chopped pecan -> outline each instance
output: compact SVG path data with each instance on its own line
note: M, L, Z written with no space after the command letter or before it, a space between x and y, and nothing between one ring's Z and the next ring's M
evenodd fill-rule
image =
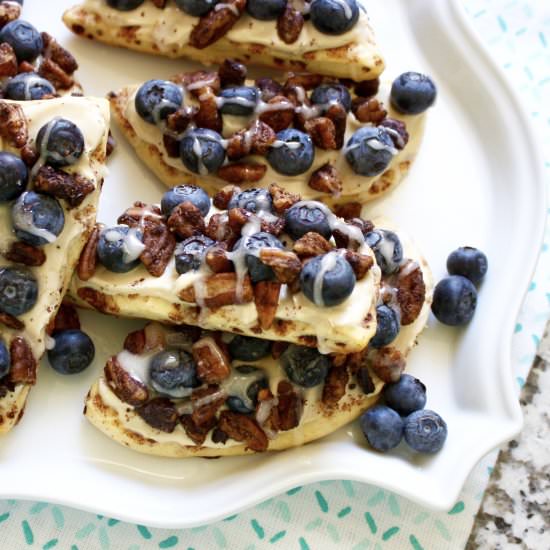
M268 281L260 281L254 285L254 299L260 326L263 330L268 330L272 325L275 318L278 306L280 293L281 283Z
M69 89L74 83L74 79L63 70L53 59L44 58L38 69L38 74L52 83L55 88L59 90Z
M297 394L292 385L287 380L283 380L278 383L277 392L278 403L277 406L277 423L276 427L277 431L286 431L298 427L303 410L303 405L301 397Z
M20 73L24 73L33 72L35 71L35 67L30 63L26 61L24 61L19 64L18 71ZM48 97L48 94L47 96L44 97Z
M247 131L248 133L248 139L250 143L250 149L251 153L259 155L265 155L269 149L272 143L277 139L274 131L271 127L260 120L255 120L250 126Z
M231 438L235 440L246 444L246 448L258 452L266 451L268 447L268 439L265 433L261 428L256 421L246 415L227 410L220 413L219 428Z
M291 126L294 119L295 108L294 104L282 95L278 95L267 100L267 105L263 108L259 118L262 122L268 125L274 132L278 132Z
M89 280L95 272L97 265L97 248L102 227L97 223L92 230L84 247L81 253L77 267L77 274L80 280L85 281Z
M234 59L225 59L218 69L218 73L222 87L231 85L238 86L244 84L247 74L247 69L245 65Z
M180 421L188 437L197 445L202 445L206 439L208 433L217 425L217 419L213 416L210 421L205 423L202 425L197 425L194 421L191 415L184 415L180 417Z
M128 225L131 227L138 227L142 222L147 221L158 222L163 219L160 208L155 205L149 205L140 201L136 201L133 205L126 210L117 220L118 223Z
M131 353L135 355L139 355L143 353L145 349L146 340L145 329L139 329L128 334L124 341L123 348Z
M416 262L410 260L401 267L396 277L397 299L401 312L401 324L404 326L411 324L416 320L425 302L426 289L421 268Z
M86 178L78 174L70 174L47 165L43 165L38 171L34 180L35 189L46 193L52 195L57 198L65 200L70 207L74 208L79 206L89 194L95 190L95 186L93 182Z
M141 261L149 273L156 277L160 277L164 272L166 267L171 259L175 249L176 241L169 229L167 225L158 220L154 221L148 220L144 220L142 227L144 249L140 256Z
M0 312L0 324L12 329L19 331L25 329L25 324L21 321L12 315L4 312Z
M231 373L231 366L230 359L221 346L220 347L212 337L206 337L199 340L193 344L192 351L193 356L197 365L197 375L201 381L210 384L218 383L229 377Z
M48 325L45 331L50 335L60 331L71 330L80 330L81 326L77 310L75 306L66 302L62 302L55 316Z
M266 247L260 250L260 259L262 263L272 268L278 281L284 284L289 284L298 278L302 267L301 261L295 253L290 251Z
M261 180L267 171L267 167L265 164L250 162L238 162L223 166L218 170L217 175L220 178L225 181L236 184L243 183L253 183Z
M211 438L214 443L219 443L224 444L226 443L229 436L227 434L217 427L216 426L212 432Z
M287 348L288 348L289 344L288 342L280 341L276 341L272 342L271 350L271 354L273 358L274 359L278 359Z
M293 250L300 258L309 257L320 255L330 251L333 248L330 242L317 232L308 232L300 238L294 243Z
M225 211L224 213L217 213L211 216L205 230L205 234L212 239L217 241L226 242L230 248L236 242L240 235L234 231L229 224L228 215Z
M304 18L301 12L292 7L291 3L289 1L284 11L277 19L277 32L280 39L287 44L292 44L298 39L304 24Z
M219 409L224 403L226 399L225 392L221 391L218 385L209 385L209 386L199 388L193 391L191 398L193 406L192 419L197 426L204 426L209 424L215 417Z
M354 90L356 95L362 97L370 97L374 96L378 93L380 82L378 78L374 79L361 81L355 84Z
M324 115L334 123L335 131L336 149L340 149L343 147L347 122L347 113L345 109L342 104L338 103L333 103L328 109Z
M145 335L145 352L151 351L155 349L166 347L166 334L163 328L159 323L155 322L151 322L146 325L144 329Z
M226 210L231 199L236 193L240 192L239 186L231 185L226 185L221 189L217 192L213 198L213 205L217 208L222 210Z
M22 337L15 337L10 344L11 369L9 375L9 381L14 384L22 383L29 385L34 385L36 381L36 376L37 362L27 341Z
M352 105L352 111L357 119L358 120L363 123L371 123L377 125L383 121L387 114L387 112L383 107L382 103L375 98L370 99L361 97L353 98Z
M215 94L208 92L210 93L203 93L199 98L199 108L193 119L196 125L201 128L207 128L215 131L221 134L223 127L223 120L218 108Z
M275 183L271 183L268 188L272 198L273 202L273 206L275 211L280 214L284 213L288 209L300 200L300 196L296 194L290 192L281 187Z
M285 219L282 217L270 217L268 218L263 218L261 221L261 231L273 234L273 235L278 236L282 233L285 227Z
M248 221L251 216L251 213L245 209L240 207L232 208L228 211L228 223L231 228L235 233L239 234L242 228Z
M136 413L148 424L152 427L161 431L169 433L173 432L178 422L178 414L175 406L170 399L162 397L157 397L134 409Z
M106 147L106 157L110 157L114 151L116 147L116 141L113 135L112 134L111 130L109 130L107 142Z
M187 106L179 109L173 113L169 114L166 118L166 127L171 131L177 134L180 134L186 130L189 124L192 120L197 114L197 110L196 107L191 107Z
M34 166L38 160L40 156L39 152L28 142L21 150L20 155L21 153L21 158L25 164L29 167Z
M200 18L198 23L192 29L189 39L189 45L198 49L202 49L210 45L218 40L226 34L233 26L239 18L246 5L246 0L228 0L223 8L218 10L214 9L209 12Z
M298 73L290 72L287 74L287 78L285 82L285 86L297 86L301 87L305 90L312 90L322 84L325 79L322 75L313 73Z
M402 150L407 144L409 139L409 135L407 131L405 122L396 119L390 118L385 118L379 125L387 129L393 142L395 147L399 150Z
M205 261L209 268L215 273L224 273L233 271L234 267L232 262L227 256L226 246L217 245L219 246L214 246L208 249L205 257Z
M346 394L346 387L349 380L349 373L345 367L340 367L332 366L329 371L324 383L322 395L322 401L325 405L332 406L336 405L341 398Z
M0 136L7 139L8 143L19 149L23 147L28 142L28 124L21 106L14 103L8 103L4 101L0 101Z
M252 302L253 298L253 288L249 277L245 276L243 280L240 284L235 273L217 273L205 279L203 293L200 299L200 305L212 309L235 304ZM196 299L195 288L192 286L180 291L180 300L190 303L196 303Z
M348 262L351 266L355 274L357 280L362 280L374 264L374 260L371 256L363 254L350 250L346 250L345 257Z
M312 173L308 183L309 187L318 191L338 196L342 190L342 181L335 167L331 163L326 163Z
M314 144L318 147L325 150L332 150L336 149L336 140L335 138L336 132L334 124L328 117L315 117L305 121L304 126L305 130L311 137Z
M192 236L204 233L205 229L205 221L199 209L194 204L189 201L184 201L175 207L167 221L168 228L178 237L182 239L185 239Z
M177 139L173 137L168 134L163 134L162 138L164 147L169 158L180 158L180 143Z
M333 209L334 214L338 217L348 220L352 218L359 218L361 214L362 207L361 203L357 202L347 202L349 203L340 204L336 205Z
M227 147L226 152L228 160L237 160L247 156L250 152L251 148L250 135L248 130L242 129L230 136L227 141Z
M341 229L334 229L333 234L337 248L346 248L355 249L359 247L360 243L355 240L351 241L349 232L342 231ZM374 228L374 225L370 221L359 218L346 219L347 224L359 228L364 236Z
M112 356L108 360L104 369L105 378L109 386L118 398L124 402L134 406L138 406L146 402L149 397L149 392L146 385L142 382L131 376L121 365L118 361L116 356Z
M404 357L399 350L390 346L377 349L370 350L367 355L367 363L381 380L388 383L398 381L406 366L406 362Z
M173 81L184 86L188 91L197 97L210 90L215 94L220 91L220 79L217 72L211 71L198 70L198 71L179 74L174 77Z
M21 6L14 2L0 2L0 28L4 27L6 24L19 18L21 13Z
M11 45L6 42L0 43L0 77L8 77L15 76L18 71L18 64L16 55ZM0 4L1 9L2 4Z
M47 33L43 32L42 37L45 51L44 52L44 57L53 61L68 75L72 75L78 68L78 64L74 56L58 43L52 36Z
M10 248L4 254L5 258L13 262L20 263L29 266L35 267L43 265L46 260L46 255L42 249L20 241L11 242Z
M356 373L356 380L363 392L367 395L374 392L376 388L371 376L369 368L366 366L361 366Z
M261 99L265 102L270 102L268 101L281 93L283 88L281 84L271 78L267 77L264 77L256 79L255 84L257 88L259 88L261 95Z

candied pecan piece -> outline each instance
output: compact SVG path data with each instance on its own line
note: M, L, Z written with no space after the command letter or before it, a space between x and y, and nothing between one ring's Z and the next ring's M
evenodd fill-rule
M37 362L27 341L22 337L15 337L10 344L10 349L11 369L8 375L9 381L13 384L24 383L22 384L33 385L36 383L36 376Z
M324 78L322 75L313 73L298 73L290 72L287 74L287 78L285 82L285 86L297 86L301 87L305 90L312 90L324 82Z
M205 230L205 234L212 239L218 241L227 242L229 247L230 247L236 242L240 235L234 231L229 224L228 213L216 213L210 217L208 224Z
M183 85L186 89L188 91L197 97L210 90L212 93L217 94L220 90L221 85L219 76L217 72L211 71L198 70L194 72L183 73L175 76L172 80L177 84Z
M236 184L241 183L253 183L261 180L267 171L267 167L265 164L250 162L238 162L223 166L218 170L217 175L220 178L225 181Z
M203 93L199 98L199 108L193 119L196 125L200 128L207 128L215 131L221 134L223 127L223 120L217 106L216 97L213 93Z
M301 12L293 8L290 3L288 3L283 13L277 18L277 32L280 39L287 44L292 44L298 39L304 24L304 18Z
M291 384L285 380L279 382L277 389L277 396L278 400L277 409L278 422L277 429L279 431L285 431L290 430L298 426L299 424L303 409L303 405L301 397L296 392Z
M261 99L265 102L270 102L268 101L276 96L281 94L283 88L281 84L271 78L267 77L263 77L255 80L255 84L257 88L259 88L261 95Z
M26 61L24 61L19 64L18 71L20 73L29 72L33 72L35 71L35 67L30 63ZM47 95L44 97L52 97L48 95Z
M29 167L34 166L39 159L40 155L33 146L29 142L20 150L21 158L25 164Z
M324 383L322 395L322 401L325 405L332 406L336 405L341 398L346 394L346 387L349 380L349 373L345 367L332 366L329 371Z
M278 306L280 293L281 283L269 281L260 281L254 285L254 299L260 326L263 330L268 330L272 325L275 318Z
M263 218L261 221L261 231L273 234L273 235L278 236L282 233L285 227L285 219L282 217L271 217L269 218Z
M213 198L213 205L217 208L222 210L226 210L230 201L234 194L240 192L240 188L234 185L226 185L221 189L217 192Z
M356 95L362 97L370 97L374 96L378 93L380 82L378 78L374 79L361 81L355 84L354 90Z
M334 124L328 117L316 117L311 119L306 120L304 124L305 129L312 139L313 143L318 147L325 150L332 150L336 149L336 132Z
M162 397L156 397L140 406L135 409L136 413L148 424L155 429L168 433L172 433L178 422L178 414L175 406L170 399Z
M406 366L406 362L404 357L399 350L391 346L387 346L376 350L370 350L367 356L367 363L381 380L388 383L398 381Z
M301 258L315 256L323 254L330 251L333 248L330 242L317 232L308 232L297 240L294 244L293 251Z
M253 289L250 279L247 275L239 285L236 273L217 273L205 279L203 283L204 287L200 306L213 309L228 305L253 302ZM190 303L196 303L195 287L191 286L182 290L179 295L181 300Z
M295 109L294 104L283 95L278 95L267 100L267 105L263 108L259 118L262 122L268 125L274 132L278 132L291 126L294 119Z
M197 365L197 375L201 381L210 384L218 383L229 377L231 373L231 366L230 359L221 346L220 347L212 337L206 337L199 340L193 344L192 351L193 356Z
M357 280L362 280L374 264L373 258L369 255L361 254L351 250L347 250L345 256L346 259L351 266L355 274Z
M268 439L265 433L255 420L243 414L227 410L220 413L219 428L231 438L235 440L246 444L246 448L258 452L266 451L268 447Z
M175 138L167 134L163 134L162 138L164 147L169 158L180 158L180 142Z
M21 6L14 2L0 2L0 28L4 27L6 24L19 18L21 13Z
M204 233L205 229L205 221L199 209L194 204L189 201L185 201L175 207L167 221L168 228L179 238L184 239L196 235Z
M170 231L167 225L157 220L154 222L150 220L144 220L142 227L144 249L140 256L141 261L149 273L156 277L160 277L164 272L174 252L176 244L176 240Z
M361 203L357 202L350 202L346 203L337 205L333 208L334 214L338 217L344 218L345 220L349 220L353 218L359 218L361 214L362 207Z
M337 248L343 248L356 249L362 244L355 239L350 241L350 235L340 229L334 229L333 234ZM359 228L364 236L374 228L372 222L358 218L346 219L346 224Z
M387 114L387 112L384 108L382 103L378 99L374 98L369 99L367 98L358 97L353 99L352 104L352 111L357 119L358 120L363 123L371 123L377 125L383 121Z
M300 200L300 196L296 194L290 192L281 187L275 183L271 183L268 189L272 197L274 210L281 215L283 213L297 202Z
M401 324L404 326L411 324L416 320L425 302L426 289L421 268L416 262L410 260L401 267L396 277L397 299L401 312Z
M136 201L133 205L126 210L117 220L118 223L128 225L131 227L138 227L142 222L149 221L159 223L159 220L163 219L160 208L155 205L149 205L140 201Z
M251 213L245 209L240 207L229 209L228 214L228 223L232 230L236 233L240 233L242 228L248 221L251 215Z
M72 75L78 68L78 64L73 55L57 42L52 36L45 32L41 33L44 46L44 57L53 61L68 75Z
M196 115L198 111L196 107L191 107L187 106L179 109L173 113L169 114L166 118L166 126L168 129L176 134L180 134L186 130L189 124Z
M15 76L18 71L18 64L16 55L11 45L6 42L0 43L0 77L8 77ZM0 4L1 9L2 4Z
M22 330L25 328L25 324L21 321L12 315L4 312L0 312L0 324L12 329L17 330Z
M8 143L19 149L23 147L28 142L28 124L21 106L14 103L8 103L4 101L0 101L0 136L7 139Z
M259 155L265 155L269 149L272 143L277 139L274 131L271 127L260 120L255 120L250 126L247 131L250 144L250 149L251 153Z
M262 263L272 268L278 281L281 283L286 284L292 283L299 276L302 266L301 261L294 252L272 248L262 248L260 251L260 259Z
M224 444L228 441L226 440L230 437L227 434L217 427L216 426L212 432L211 438L214 443L219 443Z
M74 83L74 79L63 70L53 59L44 58L38 69L38 74L51 82L56 89L60 90L69 89Z
M217 420L215 417L211 418L209 422L207 422L202 425L197 425L194 421L191 415L184 415L180 417L180 421L187 435L196 445L201 446L204 442L208 434L217 424Z
M138 355L142 354L145 350L146 340L145 329L139 329L128 334L124 341L123 348L133 354Z
M118 398L132 406L138 406L146 402L149 397L149 392L147 386L142 382L132 377L119 363L116 356L112 356L108 360L104 369L105 378L109 386Z
M409 135L407 131L405 122L396 119L390 118L385 118L379 125L387 129L393 142L395 147L399 150L402 150L407 144L409 139Z
M361 366L356 373L356 379L362 391L367 395L375 391L376 387L373 381L368 366Z
M96 224L92 230L84 247L79 258L76 272L80 280L85 281L89 280L95 272L97 265L97 248L102 227L100 224Z
M46 328L46 332L51 335L59 331L72 330L80 330L81 326L77 310L75 306L66 302L62 302L54 318L50 322Z
M192 29L189 39L189 45L198 49L202 49L210 45L218 40L228 32L238 20L246 4L246 0L228 0L225 4L228 6L218 10L213 9L205 15L200 18L198 23ZM232 11L236 10L237 14Z
M247 74L247 69L245 65L234 59L225 59L218 69L218 73L222 88L230 85L239 86L244 84Z
M238 160L248 155L251 149L250 136L248 130L242 129L230 136L227 142L226 155L229 160Z
M35 177L34 182L35 189L46 193L52 195L57 198L65 200L71 209L80 206L86 197L95 190L95 186L92 181L78 174L70 174L47 165L43 165L38 171Z
M35 267L43 265L46 260L46 255L42 249L20 241L11 242L10 248L4 254L5 258L13 262Z
M205 257L205 261L209 268L215 273L222 273L231 272L235 269L232 262L227 256L227 252L224 246L218 245L219 246L214 246L208 249Z
M339 195L342 190L342 181L335 167L331 163L326 163L312 173L308 183L308 186L315 190L334 195Z
M340 149L343 147L347 122L347 114L345 109L342 104L338 103L333 103L328 109L324 115L334 123L335 131L336 149Z
M208 425L215 417L219 409L224 403L226 399L225 392L221 391L218 385L207 385L209 386L199 388L193 391L191 398L193 406L192 418L197 426L201 426Z

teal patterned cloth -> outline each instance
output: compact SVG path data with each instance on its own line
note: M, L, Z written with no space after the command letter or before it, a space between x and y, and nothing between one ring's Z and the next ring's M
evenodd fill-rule
M0 549L16 550L29 548L87 550L167 548L205 550L215 549L248 550L271 548L306 550L337 548L357 550L420 550L459 549L464 547L497 454L493 453L481 461L470 476L458 500L448 513L436 513L372 486L346 481L330 481L294 489L244 512L211 525L185 530L164 530L123 523L117 520L45 503L0 500ZM537 128L543 145L547 169L550 173L550 10L546 0L462 0L475 28L521 94ZM519 390L524 381L550 311L550 230L546 236L538 268L517 324L513 345L514 362Z

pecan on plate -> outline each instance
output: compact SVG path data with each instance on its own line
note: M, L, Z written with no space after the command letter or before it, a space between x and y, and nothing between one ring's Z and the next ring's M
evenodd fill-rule
M100 224L96 224L92 230L84 247L79 258L76 271L80 280L85 281L89 280L94 275L97 265L97 248L102 227Z
M197 127L202 128L206 128L221 133L223 128L223 120L218 108L216 97L211 91L208 91L199 96L199 108L193 118L193 120Z
M220 90L221 85L219 76L217 72L211 71L197 70L199 71L183 73L175 76L172 80L177 84L183 85L189 92L198 97L204 93L210 91L216 95Z
M339 103L333 103L328 109L324 115L334 123L335 131L336 149L340 149L343 147L347 122L347 113L344 107Z
M227 141L226 155L229 160L239 160L251 153L251 147L249 130L241 129L229 137Z
M6 42L0 43L0 77L8 77L15 76L18 71L18 64L16 55L11 45Z
M65 90L70 88L74 83L74 79L61 68L53 59L44 58L38 69L38 74L52 83L53 86L58 90Z
M228 0L223 8L218 10L214 9L209 12L200 18L198 23L192 29L189 39L189 45L198 49L203 49L217 41L227 33L233 26L239 18L246 5L246 0Z
M336 131L333 121L326 117L315 117L305 121L304 126L305 129L312 139L314 145L324 150L332 150L336 149Z
M356 249L360 246L361 242L357 240L361 238L359 233L356 239L348 230L347 232L337 228L333 232L334 239L338 248L343 248ZM356 227L361 230L362 235L366 237L366 234L374 229L374 225L368 220L364 220L360 218L353 218L345 220L348 225Z
M95 186L92 181L78 174L71 174L54 168L48 165L43 165L38 171L35 177L34 182L35 189L54 196L56 198L65 200L71 209L80 206L86 197L95 190Z
M282 85L273 79L268 77L263 77L255 80L255 86L260 90L261 98L265 102L270 102L268 101L276 96L281 94L283 88Z
M264 164L252 162L238 162L223 166L218 170L217 175L220 179L234 184L245 183L253 183L261 180L267 171L267 166Z
M10 314L4 312L0 312L0 324L12 329L19 331L25 329L25 324L14 316Z
M287 78L285 82L285 86L297 86L301 87L305 90L312 90L322 84L325 79L322 75L313 73L306 73L308 72L298 73L290 72L287 74Z
M362 97L370 97L375 96L378 92L380 84L380 80L378 78L374 79L361 81L356 83L354 89L356 95Z
M226 185L215 194L213 198L213 205L217 208L221 210L226 210L232 197L237 193L240 192L240 188L234 185Z
M219 409L224 403L227 397L225 393L220 389L218 385L210 385L194 390L191 396L192 406L193 404L192 419L197 426L204 426L210 424L215 417Z
M238 86L243 85L247 76L247 69L245 65L236 60L227 58L219 67L218 73L222 87L230 86Z
M227 410L220 412L219 428L231 438L235 440L246 444L246 448L258 452L266 451L268 447L268 439L265 433L255 420L243 414Z
M68 75L72 75L78 68L78 64L73 55L57 42L57 40L47 33L43 32L41 34L44 46L44 56L46 59L50 59L54 62Z
M330 251L333 247L330 242L317 232L308 232L296 241L293 246L293 250L301 259L320 255Z
M243 208L239 207L229 209L227 213L228 219L228 223L231 228L234 232L238 234L241 232L242 228L248 221L252 215L250 212Z
M259 120L255 120L250 126L247 131L250 144L250 150L252 154L265 155L268 151L271 145L276 139L275 131L267 124Z
M277 32L280 39L287 44L291 44L297 41L298 39L304 24L304 18L301 12L293 8L290 3L288 3L283 13L277 18Z
M252 285L249 277L245 276L242 282L238 281L237 273L217 273L205 279L203 283L204 287L199 306L214 309L225 306L252 302L254 297ZM197 303L194 285L182 290L179 296L182 301L190 303Z
M308 186L316 190L338 196L342 190L342 181L335 167L331 163L326 163L312 173L308 183Z
M409 139L409 135L406 129L406 124L402 121L396 119L390 118L385 118L380 124L380 126L386 128L388 131L396 149L401 150L407 145Z
M21 6L14 2L0 2L0 28L4 27L6 24L19 18L21 13Z
M410 260L402 265L396 277L397 299L401 312L401 324L405 326L414 322L417 318L425 302L426 290L422 271L417 262Z
M148 424L152 427L161 431L169 433L173 432L178 422L178 414L176 408L169 398L157 397L140 406L135 409L136 413Z
M261 221L261 231L272 234L278 236L284 231L285 225L285 221L284 217L275 217L263 218Z
M24 264L23 265L35 267L43 265L46 260L46 255L42 249L20 241L11 242L10 248L3 255L12 262Z
M13 103L8 103L4 101L0 101L0 136L6 139L8 143L19 149L23 147L28 142L28 125L23 111L20 105Z
M232 261L227 257L227 247L225 243L219 243L221 244L209 248L205 256L205 262L214 273L225 273L234 271L234 266Z
M332 366L329 371L324 383L322 395L322 401L325 405L332 406L336 405L341 398L345 395L347 384L349 380L349 373L345 367L340 367Z
M217 424L217 419L213 416L210 421L198 426L193 419L191 415L187 414L180 417L180 421L187 435L196 445L201 446L204 442L208 434Z
M285 431L293 429L299 425L303 410L303 403L301 398L294 389L291 383L286 380L283 380L278 383L277 392L278 403L274 417L277 421L273 427L276 431Z
M273 201L273 206L276 213L282 214L288 209L300 200L300 196L296 194L290 192L281 187L275 183L271 183L268 188Z
M26 61L24 61L19 64L18 71L20 73L24 73L33 72L35 71L35 67L30 63ZM43 97L52 97L51 95L47 94L47 95Z
M144 353L145 349L146 342L145 329L139 329L128 334L125 339L123 346L124 350L128 351L133 354L138 355Z
M289 99L282 95L278 95L267 100L267 105L263 108L259 118L262 122L268 125L274 132L278 132L291 126L294 119L295 110L295 106Z
M398 381L405 368L406 364L405 358L400 351L393 347L389 346L378 349L369 351L367 355L367 363L381 380L388 383Z
M346 250L345 257L348 262L351 266L358 281L363 279L374 264L374 260L371 256L359 253L352 250Z
M21 158L25 164L29 167L33 167L41 156L34 146L27 142L20 151Z
M266 247L260 250L260 259L262 263L272 268L275 274L277 281L284 284L290 284L295 281L298 277L302 268L301 261L295 253L290 251Z
M11 383L16 384L21 383L29 385L34 385L36 381L36 376L37 362L27 341L22 337L15 337L10 344L11 369L8 376Z
M150 205L137 200L131 207L127 208L123 214L117 219L117 223L127 225L131 227L136 227L143 221L158 221L163 219L160 208L156 205Z
M196 115L197 113L197 108L195 107L186 106L179 109L173 113L169 114L166 118L166 126L169 130L175 134L179 134L183 133Z
M231 364L230 359L223 348L217 344L215 340L211 337L206 337L199 340L193 344L192 349L193 357L197 365L197 376L203 383L214 384L218 383L229 377L231 373Z
M213 240L227 243L228 247L231 248L239 238L239 234L235 232L229 224L229 219L228 215L225 211L224 213L217 213L212 215L205 230L205 234Z
M386 118L387 112L384 108L382 103L375 98L368 99L368 98L357 97L352 100L352 112L359 121L363 123L370 123L377 125L383 121Z
M46 328L46 332L51 335L59 331L72 330L80 330L81 326L77 310L75 306L66 302L62 302L54 318L50 322Z
M359 218L361 214L362 208L361 203L357 202L347 202L349 203L340 204L336 205L333 209L335 215L344 219L345 220L349 220L353 218Z
M175 249L176 243L175 239L166 225L159 222L145 221L142 228L144 249L140 256L141 261L149 273L156 277L160 277L164 272L173 255Z
M119 363L116 356L112 356L108 360L104 369L104 374L108 385L119 399L128 404L133 406L137 406L141 405L147 401L149 397L149 392L147 386L142 382L131 376Z
M260 281L254 285L254 299L260 326L263 330L268 330L272 325L275 318L278 306L280 293L281 283L269 281Z
M175 235L181 239L185 239L194 235L198 235L204 233L205 229L205 221L199 209L194 204L189 201L184 201L175 207L167 221L167 226Z

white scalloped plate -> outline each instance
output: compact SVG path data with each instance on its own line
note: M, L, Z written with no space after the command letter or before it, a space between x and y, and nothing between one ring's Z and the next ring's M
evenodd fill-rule
M511 373L511 338L515 321L540 248L546 209L546 201L536 143L516 96L472 33L457 1L388 0L369 3L369 11L387 60L389 79L404 70L419 69L432 75L439 86L439 99L430 116L423 149L407 181L388 197L371 206L373 215L382 213L394 219L416 239L431 264L437 279L444 275L447 252L462 244L478 245L489 256L490 270L482 289L474 321L463 331L440 326L433 319L410 358L409 371L423 379L428 388L428 406L440 412L449 425L449 437L442 451L434 457L414 457L403 452L385 455L369 452L356 425L351 425L320 441L281 453L241 458L166 460L143 456L119 446L91 427L81 414L84 395L108 355L118 350L127 331L137 323L84 314L84 326L94 337L98 353L94 368L75 378L61 377L44 364L20 426L0 442L1 496L57 502L123 519L163 527L186 527L217 520L298 485L325 479L351 479L380 485L430 507L449 509L473 466L485 453L518 433L522 422ZM58 19L71 0L40 1L26 0L23 16L61 39L81 61L80 77L88 93L101 95L126 83L164 76L190 67L186 62L165 60L109 48L70 36ZM122 208L135 199L158 201L162 188L120 139L102 199L101 220L113 221Z

